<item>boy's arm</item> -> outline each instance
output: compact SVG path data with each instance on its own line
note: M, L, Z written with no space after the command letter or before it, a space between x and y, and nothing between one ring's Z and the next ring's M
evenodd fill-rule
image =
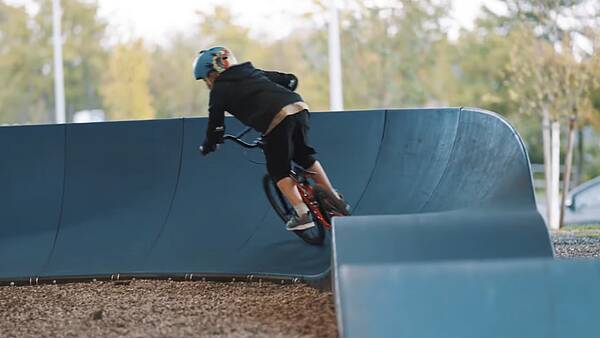
M274 71L266 71L262 70L263 74L272 81L292 91L295 91L298 85L298 78L293 74L282 73Z
M217 145L223 143L223 138L225 130L224 119L224 110L218 106L210 103L209 112L209 119L207 128L206 132L206 136L202 146L202 153L205 155L215 151L217 149Z

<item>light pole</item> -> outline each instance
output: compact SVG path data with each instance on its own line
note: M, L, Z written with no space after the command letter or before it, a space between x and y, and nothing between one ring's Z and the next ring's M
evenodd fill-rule
M335 111L339 111L343 110L342 72L341 67L341 55L340 40L339 21L337 4L336 0L330 0L329 36L329 70L330 84L329 88L330 92L330 110Z
M62 36L61 31L61 21L62 13L60 0L53 0L53 36L54 58L54 80L55 102L55 123L65 123L66 120L65 115L64 78L63 71Z

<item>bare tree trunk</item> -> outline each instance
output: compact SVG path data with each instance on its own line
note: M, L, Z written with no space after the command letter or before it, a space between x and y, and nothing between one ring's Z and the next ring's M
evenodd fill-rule
M566 197L569 191L571 171L572 167L572 163L574 143L575 131L576 115L572 115L570 118L569 125L567 145L567 151L565 161L565 171L563 177L563 191L561 199L560 216L559 228L562 228L564 225L564 221L565 207Z
M551 159L552 163L551 176L551 201L552 199L550 226L551 229L559 229L559 215L560 203L559 199L560 179L560 125L558 121L553 121L551 131L552 129L551 138L552 142Z
M575 186L581 184L583 175L584 173L584 139L583 128L579 127L577 132L578 136L577 141L578 142L577 146L578 150L577 167L577 172L576 179L574 182Z
M546 210L546 219L549 226L551 219L552 202L551 187L551 179L552 175L551 171L551 142L550 121L548 108L544 107L543 112L542 130L543 134L543 150L544 164L545 186Z

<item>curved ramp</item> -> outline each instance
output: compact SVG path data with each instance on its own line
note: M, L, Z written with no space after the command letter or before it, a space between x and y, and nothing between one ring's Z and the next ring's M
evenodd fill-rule
M52 249L60 219L64 186L65 136L65 126L26 126L0 128L0 274L0 278L32 276L38 274L44 266Z
M182 120L165 121L124 122L100 124L66 125L66 151L64 191L61 216L53 249L44 268L39 274L56 276L108 274L121 271L135 271L146 256L154 240L167 218L177 183L181 149Z
M0 280L7 281L121 275L159 276L209 275L317 278L330 271L330 247L308 247L285 229L269 206L260 186L265 166L248 161L264 161L260 153L246 151L233 144L226 144L216 153L206 158L197 153L206 125L206 118L36 126L0 127L0 140L4 146L0 150L0 183L3 189L0 198ZM386 114L383 110L358 112L313 114L312 135L325 165L338 186L343 186L350 203L357 203L375 166ZM234 119L227 120L231 132L243 129ZM348 156L349 148L360 157Z
M513 272L510 261L527 259L541 262L552 261L553 251L548 232L540 215L534 210L505 210L481 208L473 208L431 213L383 216L355 216L335 219L333 231L334 278L339 329L345 337L482 337L513 337L514 335L499 335L464 324L467 317L470 324L474 317L489 319L505 312L506 308L495 308L496 304L488 304L492 311L473 316L479 311L478 295L471 294L473 286L486 282L489 292L511 292L494 283L494 276L473 277L460 269L466 264L470 270L496 262L502 262L499 269L509 281ZM463 331L452 331L455 327L469 331L469 336ZM462 322L456 324L456 316L462 317ZM444 267L445 274L437 271L440 266ZM428 277L436 279L423 284ZM496 324L502 326L508 324L504 322ZM519 304L512 301L512 306Z
M0 139L6 147L0 148L0 182L5 188L0 198L0 256L7 257L0 264L0 278L5 279L61 276L66 277L123 274L157 275L188 274L260 275L316 278L328 272L330 263L330 247L317 248L305 245L292 234L286 232L268 205L259 185L265 166L252 163L247 158L262 161L261 154L244 150L232 144L223 145L220 151L206 158L199 155L197 149L205 129L206 118L0 128ZM410 110L383 110L313 114L311 137L320 151L320 157L335 184L341 188L358 215L416 214L460 210L467 214L478 208L505 209L527 218L533 224L543 224L535 208L527 156L521 141L509 125L495 114L472 109L414 109ZM227 119L229 131L242 129L234 119Z
M600 293L594 287L600 280L600 265L599 261L577 262L556 262L547 229L535 206L528 158L520 138L506 122L491 113L476 110L423 112L440 123L427 123L419 111L389 113L376 167L358 210L371 216L354 216L335 219L332 242L334 282L339 331L345 337L399 337L422 338L447 337L597 337L594 311L600 304Z
M388 111L382 143L376 166L363 199L356 210L358 214L405 214L458 209L480 205L521 207L530 209L535 207L528 157L521 140L511 126L499 116L492 113L475 109L421 109L423 110Z
M112 276L171 277L213 276L319 279L328 274L332 260L340 329L347 337L437 337L442 336L481 337L562 337L570 326L591 323L592 304L599 305L598 292L589 291L584 298L564 289L568 274L578 274L567 282L589 290L598 278L597 263L552 263L553 253L547 230L535 206L529 162L522 141L506 121L492 113L475 109L410 109L322 113L313 114L311 136L320 153L320 158L336 186L341 188L357 216L335 219L332 247L309 247L287 231L270 208L261 189L262 154L227 144L211 157L201 157L197 150L207 123L204 118L0 128L0 282L87 278ZM242 128L234 119L226 120L231 133ZM590 330L576 328L576 336L587 337ZM536 322L530 326L525 317L534 312ZM591 311L574 312L575 304Z
M333 237L334 254L336 255L335 265L374 263L378 264L392 262L409 264L436 261L530 258L553 258L553 251L548 232L540 216L535 211L517 210L506 210L474 208L432 213L380 216L359 216L336 218L334 222Z
M347 296L337 308L337 313L350 320L341 321L339 327L345 337L408 337L428 338L451 337L476 338L484 337L495 338L513 337L518 338L558 338L571 337L590 338L597 337L597 310L600 303L600 290L597 286L600 278L600 264L596 261L557 261L537 259L440 262L421 264L393 264L345 265L338 272L345 282L341 291Z

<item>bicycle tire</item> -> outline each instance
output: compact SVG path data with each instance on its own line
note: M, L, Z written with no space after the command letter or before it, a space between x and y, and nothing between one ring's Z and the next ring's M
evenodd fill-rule
M265 175L263 178L263 188L268 201L271 206L281 220L285 223L290 219L291 215L291 208L269 175Z
M265 175L263 178L263 188L268 201L273 209L282 221L286 223L291 217L292 208L269 175ZM300 238L307 243L313 245L322 245L325 238L325 232L323 224L322 224L315 219L315 227L310 229L293 231Z

